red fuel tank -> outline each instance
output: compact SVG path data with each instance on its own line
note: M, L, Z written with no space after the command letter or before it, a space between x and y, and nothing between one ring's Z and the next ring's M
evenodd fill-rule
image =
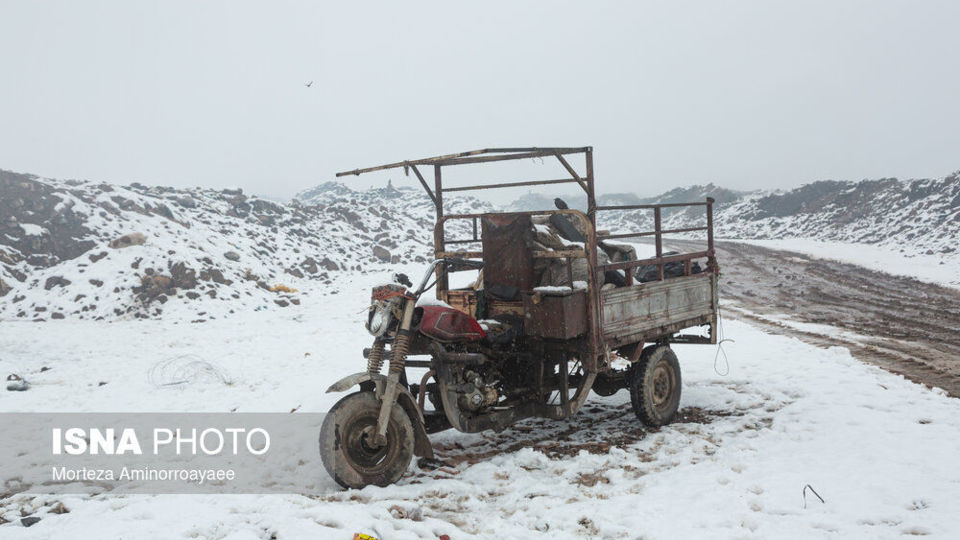
M474 318L455 309L443 306L422 306L423 313L420 324L420 332L440 342L466 342L477 341L485 337L486 333Z

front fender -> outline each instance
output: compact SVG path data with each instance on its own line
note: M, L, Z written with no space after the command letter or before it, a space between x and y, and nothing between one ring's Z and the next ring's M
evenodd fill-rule
M415 441L414 452L417 456L434 459L433 451L425 427L424 417L417 404L416 400L404 385L397 384L397 401L409 417L414 428ZM353 387L369 381L375 384L378 400L383 395L383 391L389 379L385 375L363 372L350 375L341 379L333 384L327 389L325 393L344 392Z
M386 376L379 374L373 374L366 372L360 372L348 376L341 379L330 386L325 393L343 392L364 382L370 381L374 382L377 388L377 396L381 395L383 387L388 379Z

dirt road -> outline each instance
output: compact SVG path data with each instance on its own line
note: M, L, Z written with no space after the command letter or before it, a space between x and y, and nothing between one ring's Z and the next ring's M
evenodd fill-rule
M773 250L735 242L716 242L717 256L721 266L721 307L725 317L742 319L819 345L848 347L854 356L921 383L945 389L951 396L960 397L960 291L872 271L856 266L817 259L796 253ZM670 240L664 244L687 250L702 247L702 243ZM807 325L792 325L781 317L797 322L831 326L841 331Z

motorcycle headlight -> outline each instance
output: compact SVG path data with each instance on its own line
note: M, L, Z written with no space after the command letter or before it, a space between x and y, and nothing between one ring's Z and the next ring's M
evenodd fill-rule
M381 336L387 331L392 315L388 302L373 302L370 308L366 328L373 336L377 337Z
M374 288L371 296L371 304L368 315L368 319L366 327L371 334L377 337L382 336L388 329L393 321L396 317L395 312L407 292L405 286L394 284L388 284L380 286Z

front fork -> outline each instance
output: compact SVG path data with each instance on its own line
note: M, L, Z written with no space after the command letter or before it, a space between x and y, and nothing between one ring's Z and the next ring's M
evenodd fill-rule
M407 300L396 336L392 344L387 380L381 397L381 407L379 413L374 443L380 445L386 444L386 435L391 411L397 399L401 377L403 375L406 357L408 353L411 337L411 328L415 305L415 301ZM385 343L379 339L375 342L368 358L368 370L379 372L382 364Z

